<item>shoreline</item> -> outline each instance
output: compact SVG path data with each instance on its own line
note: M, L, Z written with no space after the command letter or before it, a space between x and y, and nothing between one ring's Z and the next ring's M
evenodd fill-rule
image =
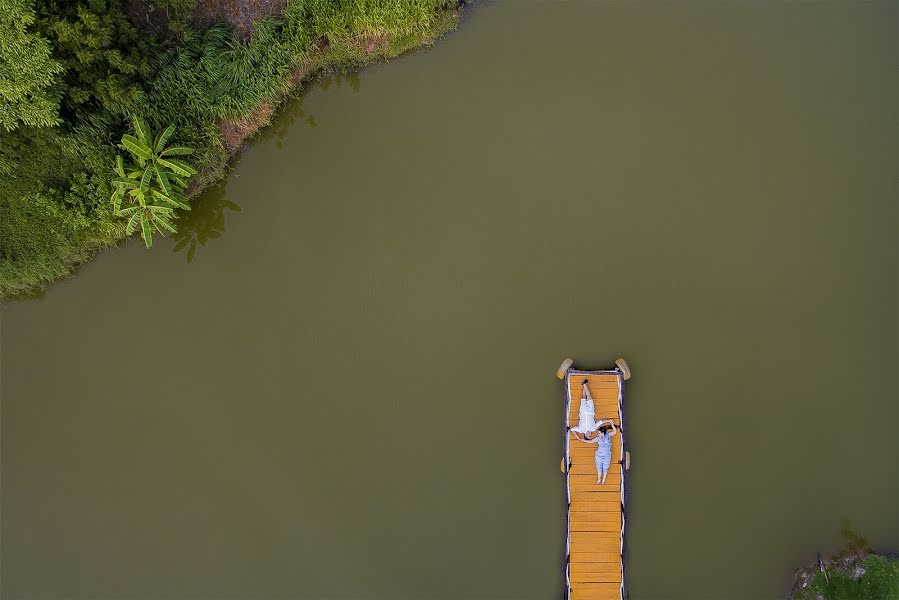
M225 178L232 166L231 161L248 142L277 119L284 104L299 94L307 83L311 82L320 75L327 72L342 73L357 71L368 65L382 63L422 48L431 46L456 28L462 17L465 0L450 4L437 14L435 25L414 38L400 34L368 34L350 38L347 42L331 44L329 40L319 40L312 51L299 57L292 67L284 89L279 93L262 101L249 114L237 119L221 119L216 123L222 138L222 152L219 157L203 167L191 180L188 196L191 200L199 195L209 187Z
M397 29L351 35L332 40L324 36L296 55L288 64L287 73L269 96L265 97L244 115L238 118L218 118L213 124L215 131L204 148L197 148L199 159L195 165L198 172L191 180L186 196L193 201L208 188L226 178L233 165L233 161L245 144L276 119L286 102L297 95L307 83L326 72L351 72L373 63L384 62L420 48L430 46L459 26L467 0L455 0L436 10L434 20L424 29L410 32ZM60 246L57 260L37 265L20 264L20 271L0 282L0 302L19 301L41 298L51 286L65 279L75 276L102 251L122 244L132 236L125 235L125 224L118 219L99 218L89 230Z

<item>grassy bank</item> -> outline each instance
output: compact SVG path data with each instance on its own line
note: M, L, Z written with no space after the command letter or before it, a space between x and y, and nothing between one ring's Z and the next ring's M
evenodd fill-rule
M248 137L270 121L280 103L318 71L352 69L369 62L387 59L432 41L455 26L460 12L457 2L442 0L294 0L284 3L282 14L251 23L219 23L200 32L191 16L205 7L203 0L171 0L153 3L165 8L141 13L139 0L83 0L75 3L52 0L2 0L14 6L5 12L0 48L7 55L19 48L23 55L42 57L43 62L12 82L0 77L0 150L0 299L37 294L100 250L125 239L124 221L113 213L110 198L115 157L120 151L114 142L130 129L129 115L140 115L155 132L175 123L177 144L194 147L193 161L200 173L191 180L190 196L224 176L230 157Z
M855 555L824 562L825 575L816 565L797 570L791 600L899 600L899 559L873 554L867 555Z

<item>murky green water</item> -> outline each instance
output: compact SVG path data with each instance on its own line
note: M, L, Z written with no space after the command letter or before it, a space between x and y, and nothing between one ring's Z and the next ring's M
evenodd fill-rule
M136 242L107 253L38 300L4 306L2 316L2 592L8 598L558 598L561 588L560 390L552 372L567 354L589 367L625 355L635 372L627 401L632 464L627 564L632 598L774 598L784 596L795 565L838 547L842 516L877 549L899 546L899 448L897 444L897 16L894 2L799 3L511 2L481 3L462 28L438 46L314 89L245 154L226 185L204 197L180 239L146 251Z

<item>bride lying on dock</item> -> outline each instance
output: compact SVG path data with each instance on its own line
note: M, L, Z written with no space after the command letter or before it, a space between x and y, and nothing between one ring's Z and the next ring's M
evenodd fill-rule
M599 428L600 424L595 421L595 406L587 384L589 380L585 379L582 384L583 390L583 394L579 409L579 422L577 426L570 429L571 431L588 436Z

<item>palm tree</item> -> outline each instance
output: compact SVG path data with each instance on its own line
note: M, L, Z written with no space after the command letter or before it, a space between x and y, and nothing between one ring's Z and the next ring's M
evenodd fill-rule
M121 155L116 156L115 172L119 176L111 181L115 189L112 195L113 208L117 215L127 219L126 234L130 235L140 226L142 237L148 249L152 246L154 230L162 235L178 231L173 221L176 217L174 209L190 210L184 191L187 186L187 180L197 171L185 162L171 157L191 155L194 149L181 146L165 147L175 130L175 125L170 125L154 139L144 123L136 115L132 120L136 135L124 134L121 139L121 145L131 156L133 163L126 165ZM127 200L128 205L123 208L123 200Z

